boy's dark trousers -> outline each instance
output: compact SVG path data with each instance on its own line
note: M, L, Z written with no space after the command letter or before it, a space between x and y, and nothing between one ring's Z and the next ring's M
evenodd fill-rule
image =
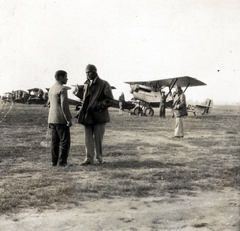
M70 131L69 127L65 124L55 124L51 123L50 122L49 127L51 134L51 148L52 164L53 166L57 165L57 164L59 160L59 165L65 166L66 164L67 166L67 160L69 152L70 146Z

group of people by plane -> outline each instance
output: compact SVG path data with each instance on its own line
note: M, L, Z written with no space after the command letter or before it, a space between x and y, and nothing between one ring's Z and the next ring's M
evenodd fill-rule
M112 89L116 89L106 81L101 79L98 75L96 66L89 64L85 70L87 79L83 85L76 85L73 91L74 95L78 97L79 101L73 102L68 97L67 91L72 88L63 85L67 84L68 79L66 71L60 70L55 73L55 84L45 92L38 88L29 89L28 92L20 90L6 93L2 98L2 101L15 102L30 103L31 101L42 102L49 106L49 110L48 123L52 138L51 144L52 166L60 165L61 166L66 166L70 145L70 131L69 129L72 125L72 117L68 106L75 103L78 107L79 111L76 117L78 123L84 125L86 157L82 166L94 164L95 152L97 161L99 164L103 163L102 148L103 137L105 130L105 124L110 121L108 109L110 107L118 108L121 115L124 110L132 111L137 115L153 116L154 112L153 108L159 108L159 116L165 118L165 111L167 107L173 111L176 118L175 129L173 138L184 138L183 123L183 117L187 115L189 111L195 113L196 108L202 110L202 114L208 113L212 106L212 100L207 100L204 105L196 105L189 107L187 106L185 92L188 87L201 86L206 84L192 77L186 76L149 81L126 82L130 87L134 99L130 101L125 101L124 93L122 93L118 100L113 98ZM169 88L167 94L163 89ZM171 93L174 88L175 92Z
M142 116L153 116L154 112L153 108L159 108L159 115L161 118L165 118L166 109L170 109L173 110L173 102L176 92L171 90L178 85L185 88L184 93L188 87L200 86L207 85L201 81L191 77L187 76L178 77L172 78L155 80L151 81L145 81L125 82L130 85L130 93L134 96L130 101L126 101L125 97L123 92L118 99L113 99L112 107L119 109L119 113L123 114L123 111L127 111L131 114ZM11 92L6 92L1 98L2 103L11 102L15 103L38 104L42 104L46 107L48 100L48 95L49 87L44 91L40 88L33 88L26 91L22 90L14 90ZM213 102L211 99L206 99L203 104L187 104L187 111L194 114L196 117L196 114L201 114L201 115L209 113L211 108L212 108ZM83 96L83 91L84 85L73 85L74 87L73 94L80 100L68 99L71 106L75 104L77 112L81 108ZM111 89L116 89L115 87L111 86ZM168 89L168 92L165 92L165 89ZM172 117L174 117L174 113L172 113ZM67 90L71 89L69 86Z
M86 154L85 159L81 164L83 166L92 165L96 160L98 164L103 164L103 155L102 150L103 142L103 138L105 131L106 123L110 122L110 115L108 108L114 106L114 100L112 92L112 88L108 82L100 78L98 75L96 66L89 63L85 69L87 78L83 86L76 85L74 93L83 101L76 119L79 124L83 125L85 137L85 150ZM68 79L67 72L63 70L60 70L55 73L55 84L49 89L49 111L48 122L51 135L51 146L52 166L67 166L67 162L70 146L70 127L73 125L72 120L72 116L69 107L67 89L63 85L67 83ZM170 92L173 87L176 89L176 94L172 101L171 105L176 119L175 129L173 138L184 138L183 123L183 117L187 115L186 97L180 84L176 84L177 80L174 83L169 92ZM122 94L117 101L119 110L124 110L125 100L124 94ZM132 87L136 90L132 91L139 94L140 90L140 85ZM165 99L165 93L161 92L160 99ZM187 78L192 83L196 83L196 80L192 80L192 78ZM159 95L162 87L159 84ZM147 92L151 92L150 87ZM133 104L134 108L137 105ZM158 107L160 103L158 100ZM145 100L146 103L150 103Z

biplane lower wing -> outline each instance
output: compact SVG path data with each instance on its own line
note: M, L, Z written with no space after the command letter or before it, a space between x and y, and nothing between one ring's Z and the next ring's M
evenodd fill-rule
M123 102L122 106L123 110L129 110L133 109L136 105L131 101L127 101ZM115 108L119 108L117 109L121 108L119 106L119 100L113 99L113 103L112 103L111 107Z

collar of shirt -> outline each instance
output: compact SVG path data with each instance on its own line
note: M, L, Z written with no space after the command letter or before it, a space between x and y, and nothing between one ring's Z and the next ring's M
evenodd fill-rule
M94 80L90 80L89 78L89 84L90 86L96 82L99 77L97 76Z

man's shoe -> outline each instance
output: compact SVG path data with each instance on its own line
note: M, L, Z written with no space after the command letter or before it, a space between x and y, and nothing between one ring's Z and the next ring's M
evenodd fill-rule
M97 163L100 164L104 163L103 162L103 159L97 159Z
M67 166L67 163L59 163L59 166L63 167Z
M93 164L89 161L85 161L83 162L79 165L84 166L90 165Z
M56 163L52 163L52 166L57 166L57 164Z
M174 136L171 138L183 138L183 136Z

